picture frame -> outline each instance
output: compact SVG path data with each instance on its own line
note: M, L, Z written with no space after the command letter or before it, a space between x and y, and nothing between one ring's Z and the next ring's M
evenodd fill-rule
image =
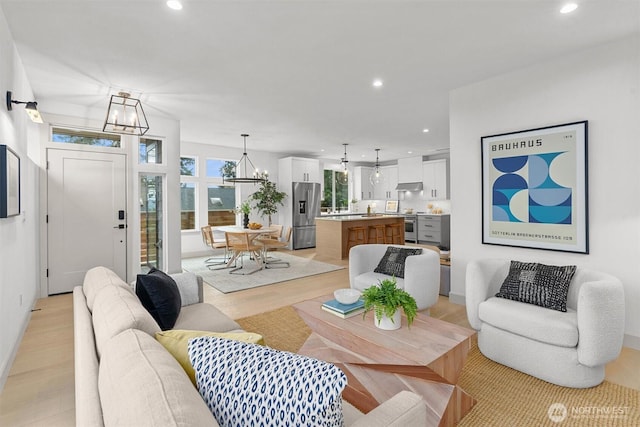
M587 170L588 120L481 137L482 187L482 243L487 244L589 254L588 218L588 181Z
M10 148L5 145L0 145L0 218L6 218L19 215L21 210L20 177L20 157Z

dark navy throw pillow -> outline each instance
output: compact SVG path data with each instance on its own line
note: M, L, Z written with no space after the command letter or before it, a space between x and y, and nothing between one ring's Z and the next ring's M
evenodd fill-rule
M160 270L152 269L147 275L138 275L136 283L136 293L142 304L149 312L156 321L162 330L168 330L173 328L179 315L181 307L181 299L179 290L175 281L169 276Z

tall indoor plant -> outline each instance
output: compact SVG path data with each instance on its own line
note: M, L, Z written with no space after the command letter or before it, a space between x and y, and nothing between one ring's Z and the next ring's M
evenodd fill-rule
M373 310L375 314L374 322L376 326L382 329L392 330L400 328L401 324L400 311L401 307L407 318L407 323L410 327L417 314L417 304L414 298L404 290L397 287L397 283L395 277L389 279L385 279L381 281L376 285L371 286L363 291L362 296L365 310L363 316L368 312Z
M269 227L272 223L272 215L278 212L278 205L282 206L284 205L283 201L287 195L285 192L278 191L276 184L268 179L268 173L264 172L258 176L264 180L259 185L259 189L249 197L254 201L254 206L262 216L267 216Z

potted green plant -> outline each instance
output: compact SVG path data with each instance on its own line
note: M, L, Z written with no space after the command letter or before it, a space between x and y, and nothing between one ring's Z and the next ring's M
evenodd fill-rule
M417 314L417 305L415 299L408 293L402 289L398 288L395 277L389 279L385 279L363 291L362 298L364 301L364 311L363 318L371 310L375 312L374 321L375 325L381 329L392 330L400 328L401 324L400 311L401 307L407 318L407 323L410 327Z
M278 212L278 205L284 206L283 200L287 197L287 193L279 191L278 192L276 184L268 179L268 173L263 172L258 176L264 180L259 185L259 189L249 197L254 201L254 206L262 216L266 216L268 219L268 225L271 226L272 222L272 215Z
M248 228L249 219L249 215L251 211L251 209L250 202L246 201L241 204L239 208L235 210L238 211L243 215L243 226L244 228Z

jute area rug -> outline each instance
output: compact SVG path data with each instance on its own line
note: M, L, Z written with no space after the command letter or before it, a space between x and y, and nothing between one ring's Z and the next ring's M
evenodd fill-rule
M224 266L214 266L215 270L208 269L204 261L210 257L187 258L182 260L182 266L183 270L192 272L201 276L206 283L223 293L229 293L295 279L319 274L341 269L344 267L316 261L281 252L269 254L282 261L289 262L291 267L263 269L247 275L237 274L230 274L230 269L222 268ZM256 267L255 261L244 258L244 268L250 270Z
M460 378L460 386L478 401L458 426L520 426L524 427L539 426L640 426L640 392L632 389L605 381L597 387L586 389L573 389L556 386L486 359L475 346L469 354ZM237 320L245 330L260 333L269 347L292 352L297 352L311 332L292 307L284 307L276 310Z

